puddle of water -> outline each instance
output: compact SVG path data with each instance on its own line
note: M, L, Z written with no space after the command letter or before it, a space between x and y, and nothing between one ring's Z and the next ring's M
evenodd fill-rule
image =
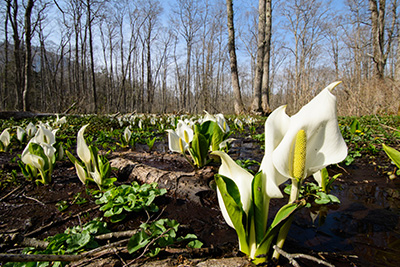
M357 163L345 169L348 173L340 169L330 169L331 174L342 173L339 181L334 181L337 187L330 193L340 198L341 204L324 207L325 210L316 210L314 214L310 214L310 209L303 209L297 214L288 236L296 243L301 245L306 249L321 252L336 252L357 257L362 266L398 266L400 261L400 181L390 181L386 176L381 174L373 165L366 163ZM239 144L235 144L230 151L234 157L242 159L253 159L261 162L263 154L258 143L244 141ZM281 200L274 200L270 203L275 203L270 209L272 214L280 206ZM323 214L327 216L317 216Z
M362 167L353 169L341 179L345 182L337 183L342 188L337 188L331 192L341 200L341 205L332 205L325 211L326 217L322 225L317 224L321 216L313 222L310 210L304 209L298 214L292 227L290 236L305 246L315 251L334 252L339 252L357 256L364 266L397 266L400 261L400 211L399 186L389 180L375 171L373 167L367 165Z

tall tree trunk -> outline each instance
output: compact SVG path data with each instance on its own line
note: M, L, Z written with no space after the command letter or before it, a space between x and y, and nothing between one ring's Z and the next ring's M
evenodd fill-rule
M253 92L253 101L251 109L255 113L262 113L261 101L262 102L261 94L262 88L263 70L264 66L263 67L265 41L266 19L266 0L259 0L259 7L258 30L257 53L257 59L256 66L254 83Z
M150 113L152 109L153 101L153 97L154 91L152 78L151 59L151 32L149 29L149 31L146 42L146 49L147 51L146 56L147 76L147 107L146 109L148 113Z
M13 105L19 110L23 108L22 101L22 92L21 88L23 87L22 75L23 71L21 60L21 52L20 43L21 41L19 36L18 27L18 1L14 0L12 7L13 11L8 14L13 30L13 36L12 34L14 45L14 52L13 50L15 65L15 95L16 99Z
M87 20L87 25L89 33L89 44L90 64L92 80L92 92L94 109L94 113L98 113L97 102L97 94L95 77L94 64L93 40L92 33L92 21L93 21L92 17L91 4L90 0L87 0L87 16L88 16Z
M385 40L385 22L386 0L379 0L379 7L378 4L378 0L369 0L369 7L371 14L371 23L372 41L373 53L372 57L375 67L374 71L377 78L382 79L384 76L385 68L389 51L391 50L391 45L393 37L393 34L397 18L397 4L396 0L393 4L392 13L392 21L391 26L387 32L387 40Z
M228 46L230 57L231 78L234 96L234 109L236 114L238 115L244 112L244 107L241 95L240 88L238 73L237 65L237 61L235 47L235 37L233 17L233 5L232 0L226 0L227 8L227 14L228 38Z
M190 109L190 105L191 85L191 58L192 42L190 38L189 38L187 42L186 69L186 75L184 85L184 104L183 102L184 107L186 110Z
M8 72L9 66L8 49L9 51L8 42L8 28L9 14L11 14L11 0L6 0L7 5L6 6L6 17L4 27L5 36L4 47L5 60L4 67L3 76L4 74L3 80L2 91L0 96L2 101L1 106L3 110L7 109L6 101L9 96L7 96L7 91L11 89L8 87L9 83Z
M262 93L262 109L264 114L270 114L271 110L269 101L270 91L270 63L271 47L272 25L272 3L271 5L272 0L266 0L265 15L266 22L265 25L265 37L264 52L263 67L262 90L261 95Z
M24 22L25 34L25 44L26 48L25 55L25 63L24 67L25 71L25 77L23 93L23 111L30 111L31 107L30 106L30 98L32 82L32 61L31 40L32 36L31 27L31 15L34 4L34 0L28 0L25 12Z

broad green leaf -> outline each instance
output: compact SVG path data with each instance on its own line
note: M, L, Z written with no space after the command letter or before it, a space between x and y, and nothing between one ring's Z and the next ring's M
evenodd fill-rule
M277 213L273 221L269 227L263 239L257 248L256 255L267 255L271 248L271 244L274 239L279 232L280 229L285 222L294 215L295 211L303 207L306 203L303 199L301 202L291 203L284 205Z
M356 130L359 130L360 128L360 124L358 120L356 119L354 119L350 126L350 132L353 134L355 134Z
M233 224L239 239L240 247L243 253L249 254L249 244L247 243L246 226L243 224L246 220L246 215L242 207L240 199L240 194L238 189L235 183L230 179L221 175L215 175L215 180L224 202L226 208L231 220Z
M216 151L219 150L219 145L224 139L224 135L225 135L221 129L218 125L217 123L213 123L215 124L214 130L212 136L211 143L212 147L212 151Z
M256 243L259 244L264 236L267 229L266 225L268 217L268 203L264 203L264 193L262 189L263 184L261 172L258 172L254 177L252 184L252 197L253 209L251 209L253 213L255 225ZM250 214L249 217L253 217Z
M200 248L204 245L203 244L201 241L197 240L192 240L194 241L190 241L187 245L187 247L192 248Z
M22 161L18 161L18 164L24 176L25 177L30 179L35 178L37 177L32 177L30 172L28 170L29 166L27 164L26 167Z
M196 132L191 143L191 150L194 154L194 158L196 165L200 168L204 166L206 162L208 153L209 143L205 137L200 133Z
M340 201L336 196L329 194L328 193L328 197L329 197L331 202L334 203L340 203Z
M127 246L128 250L129 253L131 254L146 246L150 241L150 239L148 235L143 230L139 232L131 237L129 241Z
M382 146L384 150L390 159L395 163L398 168L400 168L400 152L395 149L384 144L382 144Z
M195 127L195 131L197 131L204 135L207 139L211 139L210 138L213 134L215 126L216 127L218 127L217 123L213 121L206 121L204 122L196 128Z
M326 193L322 192L317 192L317 194L318 198L316 200L315 198L315 203L322 205L327 204L331 202L331 200Z
M88 230L83 230L82 233L79 233L71 235L69 239L65 240L68 245L68 247L67 252L71 252L76 251L82 248L87 244L88 244L91 238Z

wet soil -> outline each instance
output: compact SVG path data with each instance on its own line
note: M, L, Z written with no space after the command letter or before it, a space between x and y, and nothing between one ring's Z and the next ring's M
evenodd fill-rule
M321 208L317 206L307 209L302 209L296 216L284 248L288 253L302 253L315 256L337 266L397 266L400 259L400 211L400 181L388 179L386 172L390 163L383 154L373 158L359 158L350 166L334 166L329 168L330 175L342 173L332 193L341 200L341 204ZM92 197L78 179L73 166L68 160L58 162L53 174L53 182L49 185L36 186L33 182L26 181L18 171L17 180L2 188L0 194L0 235L17 233L25 237L40 239L63 232L67 228L82 224L102 215ZM193 202L170 192L156 200L161 212L150 214L143 212L129 214L125 220L117 224L108 223L108 227L112 232L136 229L143 222L160 218L176 219L180 224L183 232L194 233L204 243L203 250L190 252L182 250L162 252L157 259L174 259L167 266L194 266L195 258L212 259L243 257L238 248L236 233L224 221L219 209L215 192L210 188L197 193L201 201ZM148 151L147 146L137 145L133 151L123 151L123 158L166 171L176 171L193 173L191 166L179 155L170 153L165 142L156 144L153 151ZM235 141L230 153L234 159L253 159L260 162L263 156L258 143L250 139L242 138ZM11 153L0 153L0 165L4 174L18 168L17 162L10 160L16 156L18 151ZM120 266L134 257L122 250L118 253L112 253L102 256L109 259L109 266ZM0 253L19 253L22 248L0 239ZM117 185L133 182L124 170L114 170L113 173L118 179ZM288 200L275 198L271 203L271 215ZM63 200L71 205L64 211L60 211L56 204ZM319 266L314 261L298 260L301 266ZM138 262L148 267L154 259L143 258ZM86 199L86 203L74 204L77 194ZM284 266L292 266L282 257L278 264ZM121 150L110 155L110 159L121 157ZM210 171L215 173L216 169L211 167Z

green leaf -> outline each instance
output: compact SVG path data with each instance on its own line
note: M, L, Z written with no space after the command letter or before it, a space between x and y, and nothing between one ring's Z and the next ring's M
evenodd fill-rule
M196 129L195 127L195 130L203 135L208 139L213 135L214 129L216 126L219 127L217 123L209 120L204 122L200 125L197 125Z
M74 157L67 149L65 152L68 158L69 158L73 165L74 165L76 161L79 161L75 158L77 157Z
M355 134L356 130L359 130L360 128L360 124L358 120L356 119L354 119L350 126L350 132L353 134Z
M261 172L258 172L254 177L252 184L252 197L253 209L251 209L253 213L255 226L256 240L256 244L259 244L264 236L267 229L268 211L268 207L269 203L264 203L264 193L262 189L263 184ZM250 214L249 217L253 217Z
M18 161L18 164L24 176L25 177L29 179L35 178L37 177L32 177L28 170L27 171L28 166L27 164L26 167L22 161Z
M219 150L219 145L224 139L224 135L225 135L221 129L218 125L217 123L213 123L215 124L214 129L212 136L211 143L213 152Z
M292 217L297 210L301 208L306 204L305 200L301 200L303 201L288 204L284 205L277 213L273 221L269 227L263 239L257 248L255 255L267 255L271 248L271 244L275 237L278 233L283 224Z
M331 200L326 193L322 192L317 192L317 194L318 198L316 200L315 198L315 203L322 205L327 204L331 202Z
M66 242L68 245L67 253L68 252L73 252L78 250L82 248L87 244L88 244L91 239L91 237L88 230L83 230L82 233L79 233L71 235L70 238L66 240Z
M209 147L209 143L205 137L200 133L195 133L193 139L191 143L191 151L193 152L196 165L200 168L204 166L207 160L208 151Z
M327 183L329 179L329 175L327 170L328 169L324 168L320 171L321 177L321 187L323 192L327 192Z
M382 146L385 152L391 160L395 163L398 168L400 168L400 152L395 149L384 144L382 144Z
M112 223L116 223L121 221L125 219L126 215L124 214L116 214L118 215L114 215L110 217L110 222Z
M329 194L328 193L328 197L329 197L331 202L334 203L340 203L340 201L336 196Z
M194 241L190 241L187 245L188 248L200 248L204 245L203 244L201 241L197 240L192 240Z
M247 242L246 225L243 224L246 222L246 214L243 209L240 199L240 194L238 189L235 183L230 179L221 175L215 175L215 180L224 202L227 211L233 224L239 239L240 247L243 253L249 254L249 245Z
M145 231L140 231L131 237L129 241L127 246L128 250L129 253L131 254L146 246L150 241L150 239L148 235L147 235Z

